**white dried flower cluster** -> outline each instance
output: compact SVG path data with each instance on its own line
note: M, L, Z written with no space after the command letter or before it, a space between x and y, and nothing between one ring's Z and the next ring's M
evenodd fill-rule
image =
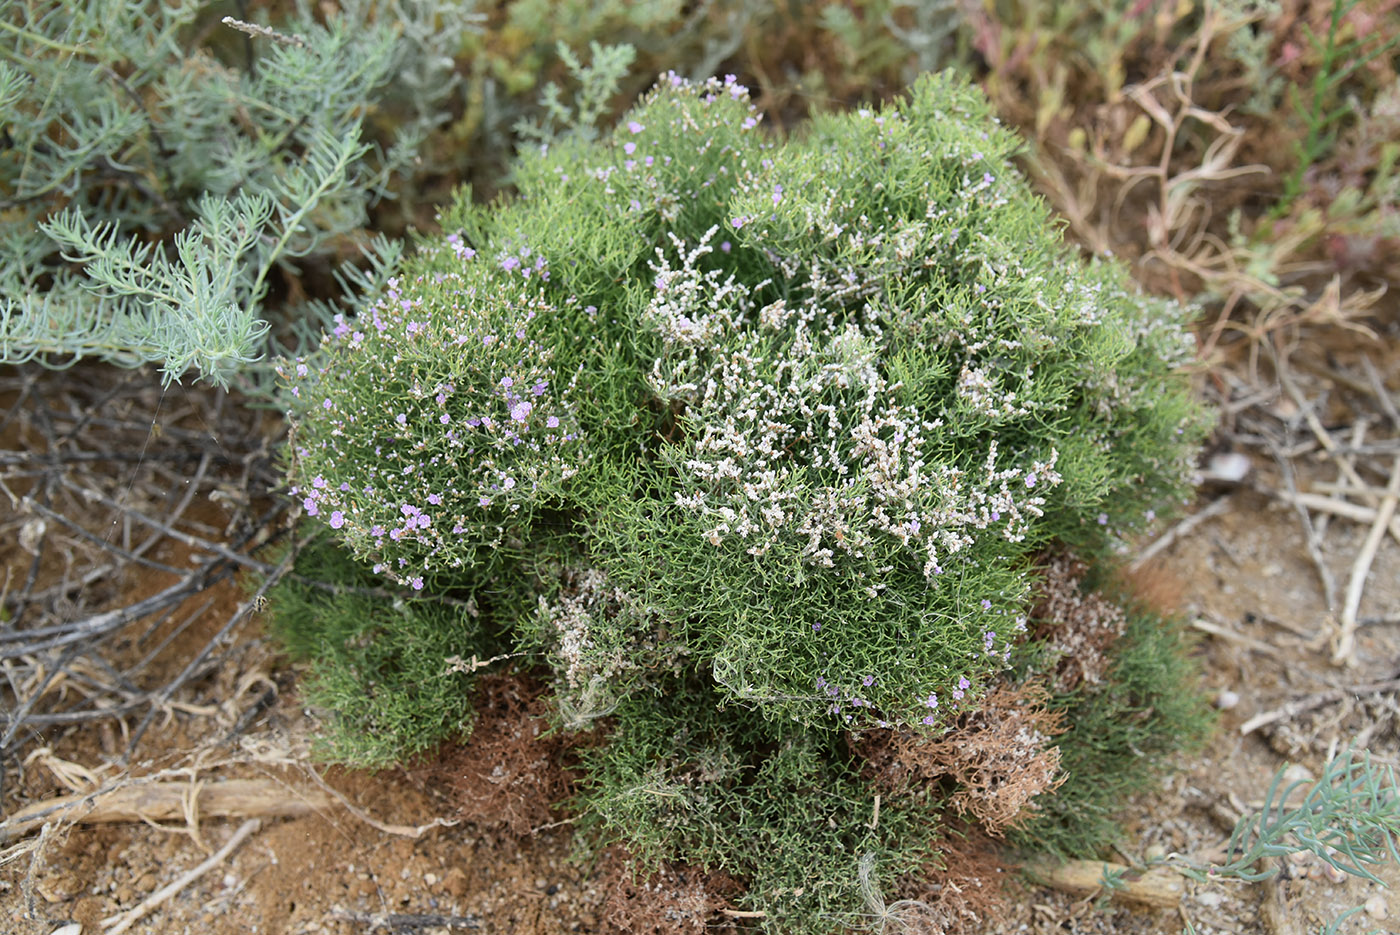
M655 288L645 319L663 339L664 354L652 367L651 386L663 399L684 401L690 439L668 455L689 488L675 493L675 504L704 518L706 538L716 546L737 536L751 555L764 555L784 539L798 541L805 562L831 568L841 554L863 559L882 536L920 554L930 580L942 570L940 560L969 546L985 529L996 528L1009 542L1021 541L1046 502L1043 492L1061 482L1054 450L1046 460L1020 465L1000 464L994 440L977 475L936 461L932 453L945 422L901 401L901 384L891 382L880 372L881 330L874 322L843 320L811 296L794 304L782 299L760 306L754 298L767 283L752 287L698 268L699 260L711 251L712 228L691 250L674 237L679 267L657 249ZM977 405L995 412L1015 409L1014 395L999 392L985 376L976 388Z
M604 684L611 691L642 670L672 670L686 650L664 634L660 614L611 581L605 573L595 568L571 568L560 571L565 587L554 598L538 597L537 611L542 630L552 647L551 661L561 680L561 688L571 693L595 691Z

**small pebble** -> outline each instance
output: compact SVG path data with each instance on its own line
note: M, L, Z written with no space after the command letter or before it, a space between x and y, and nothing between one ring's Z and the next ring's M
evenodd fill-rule
M1226 711L1233 709L1239 704L1240 700L1239 694L1230 690L1226 690L1219 693L1215 701L1215 705L1219 710Z
M1364 911L1373 918L1380 920L1385 920L1388 916L1388 910L1387 903L1383 895L1379 894L1375 894L1366 900L1364 904Z
M1248 474L1251 468L1251 462L1247 455L1239 453L1223 453L1211 458L1206 471L1207 478L1212 480L1235 483L1243 480Z

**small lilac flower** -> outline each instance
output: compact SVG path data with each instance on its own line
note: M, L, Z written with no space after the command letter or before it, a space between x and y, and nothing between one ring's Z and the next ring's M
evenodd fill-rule
M450 423L451 419L450 415L446 413L442 413L439 418L440 423L445 425Z
M1028 488L1034 487L1037 479L1035 473L1030 473L1025 479L1025 486Z
M506 257L501 262L502 269L506 271L511 271L517 268L521 265L519 259L515 257Z
M486 507L490 505L492 501L490 497L486 496L481 496L479 499L479 506Z
M939 702L936 693L931 693L925 701L925 706L931 709L937 709Z
M1108 517L1106 513L1100 513L1097 518L1098 524L1101 525L1107 525L1108 521Z
M396 414L395 421L400 425L405 425L407 420L406 414L402 413Z
M636 150L636 143L628 141L630 142L625 143L623 147L624 153L631 156Z
M863 686L868 687L872 686L875 680L874 676L868 675L862 678L862 682Z
M546 392L547 384L545 381L538 381L531 389L531 394L537 397L542 395Z
M326 486L326 482L322 476L317 476L313 478L312 485L314 489L324 489Z
M992 606L990 600L984 598L981 602L981 607L985 610L990 610Z
M812 624L812 630L815 632L819 631L822 627L822 622L816 622Z
M531 403L522 400L514 404L510 410L510 415L513 421L522 422L526 420L533 408Z
M336 510L331 513L329 522L332 529L340 529L344 524L344 515L342 511Z
M732 249L732 245L730 241L726 240L721 242L720 247L721 251L725 253L729 253Z
M303 508L311 515L316 515L318 511L317 503L312 497L308 497L303 500Z
M323 401L323 409L328 410L332 409L333 405L331 398L325 398Z
M513 387L513 381L512 377L507 376L500 379L500 386L507 388Z
M441 497L437 494L429 494L426 501L433 505L440 505L442 501Z
M348 482L343 482L338 489L342 492L347 492L350 490L350 486Z
M414 577L410 583L414 590L422 590L424 586L424 579L421 577Z
M629 121L627 126L629 131L633 134L640 134L645 128L644 126L636 121Z
M922 719L922 723L927 726L934 726L936 723L936 719L932 715L928 715Z
M555 416L550 415L546 421L546 426L549 428L555 428L559 427L559 419Z

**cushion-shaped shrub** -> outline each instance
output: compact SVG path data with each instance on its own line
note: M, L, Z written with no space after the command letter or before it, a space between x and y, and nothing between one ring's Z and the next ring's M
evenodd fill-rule
M1180 372L1193 350L1182 307L1136 293L1115 264L1079 261L1060 241L1057 224L1008 162L1018 146L975 89L947 74L923 77L904 98L881 109L820 118L785 143L765 132L745 90L730 78L696 85L669 75L604 140L564 142L521 157L515 198L480 207L465 192L442 217L446 238L426 244L383 300L330 335L320 359L285 364L296 424L291 463L296 493L362 561L410 588L447 589L488 569L500 588L538 592L545 603L513 620L522 648L547 658L568 690L621 695L649 684L637 671L685 656L712 679L719 698L808 724L936 727L976 704L1026 628L1033 553L1059 542L1093 555L1179 495L1204 421ZM632 646L649 660L641 667L621 658Z

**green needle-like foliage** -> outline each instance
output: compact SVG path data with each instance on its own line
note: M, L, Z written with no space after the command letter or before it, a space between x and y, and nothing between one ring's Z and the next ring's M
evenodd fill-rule
M269 592L268 606L276 634L293 659L314 662L301 687L303 703L326 714L318 750L323 755L358 767L379 768L403 761L447 739L469 733L474 717L471 701L475 675L467 660L477 655L487 656L500 641L492 639L476 601L447 601L409 596L353 561L323 535L298 553L293 571Z

